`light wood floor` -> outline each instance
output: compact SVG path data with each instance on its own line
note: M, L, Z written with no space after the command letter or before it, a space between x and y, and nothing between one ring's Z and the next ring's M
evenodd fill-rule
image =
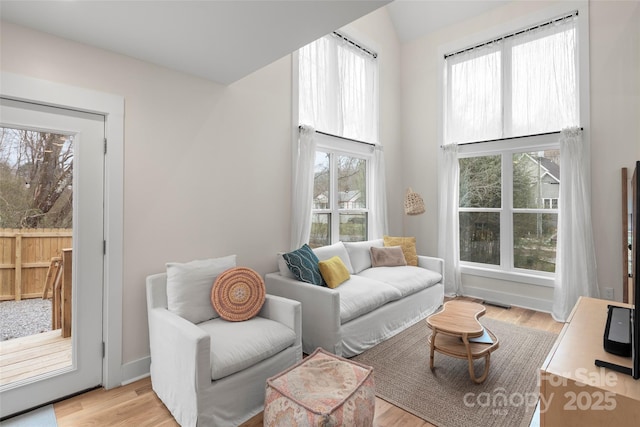
M54 408L59 426L121 426L125 425L146 426L177 426L169 412L152 391L150 379L146 378L128 385L107 391L102 389L97 389L54 404ZM505 309L487 305L487 312L484 316L519 325L559 333L563 324L554 321L550 315L516 307ZM432 425L405 411L377 398L374 425L378 427L400 425L422 427ZM262 426L262 413L243 424L243 427L253 427Z
M60 329L0 342L0 386L10 383L57 370L71 366L71 338L63 338Z

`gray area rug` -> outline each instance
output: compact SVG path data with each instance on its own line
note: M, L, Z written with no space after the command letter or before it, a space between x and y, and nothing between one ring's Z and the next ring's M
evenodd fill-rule
M470 379L467 361L435 353L435 371L429 370L429 348L427 339L431 332L425 321L421 321L399 334L352 359L353 360L374 367L374 377L377 396L439 427L516 426L529 426L537 403L539 390L538 381L540 368L557 337L554 333L523 327L487 318L480 318L481 322L498 337L501 346L491 354L490 372L484 383L476 384ZM480 373L485 363L484 359L475 362L476 372Z

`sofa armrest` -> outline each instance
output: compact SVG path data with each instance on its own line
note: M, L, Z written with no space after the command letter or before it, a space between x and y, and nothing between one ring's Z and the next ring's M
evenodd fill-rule
M418 266L433 271L437 272L443 276L442 282L444 282L444 260L441 258L418 255Z
M282 276L278 273L268 273L265 277L265 282L267 293L298 301L301 303L302 322L302 337L303 351L308 354L312 353L317 347L321 347L328 351L338 355L342 354L340 326L340 296L338 292L330 288L313 285Z
M276 321L288 327L294 331L296 335L296 340L295 345L299 347L302 341L302 324L301 303L296 301L279 296L267 294L265 297L265 301L258 315L261 317Z

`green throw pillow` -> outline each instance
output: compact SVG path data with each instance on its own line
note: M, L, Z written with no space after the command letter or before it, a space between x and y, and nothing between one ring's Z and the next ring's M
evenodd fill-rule
M282 255L289 269L296 278L297 280L308 283L321 286L326 286L323 278L320 272L318 264L319 260L310 247L305 243L302 247L294 251Z

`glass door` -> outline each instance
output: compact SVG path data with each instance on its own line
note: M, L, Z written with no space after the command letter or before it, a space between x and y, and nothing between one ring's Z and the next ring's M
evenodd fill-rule
M102 336L104 221L103 215L104 145L104 116L6 99L0 100L0 130L2 137L0 148L0 172L2 176L0 215L0 232L3 256L12 251L11 263L1 262L3 267L9 266L11 271L0 270L0 304L33 300L50 301L51 322L46 333L37 332L28 336L28 344L21 336L0 341L0 352L12 353L3 357L0 366L0 417L5 417L100 385L102 378L103 341ZM70 239L66 240L65 230L69 230ZM28 348L27 352L13 351Z

